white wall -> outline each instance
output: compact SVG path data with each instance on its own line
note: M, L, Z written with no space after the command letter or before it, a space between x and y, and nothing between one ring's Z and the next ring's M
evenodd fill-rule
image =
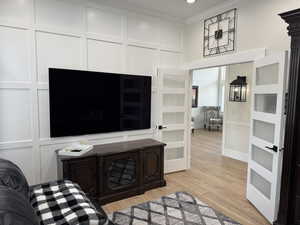
M223 140L223 154L229 157L233 158L247 162L248 160L249 137L250 133L251 101L251 88L253 72L253 63L246 63L242 64L229 65L227 68L225 86L225 96L223 129L224 133ZM236 79L238 75L242 76L246 76L247 82L248 83L247 90L247 102L230 102L228 97L229 93L229 85L232 81Z
M185 27L185 45L186 49L185 54L185 61L189 62L193 60L198 60L203 58L203 24L204 19L222 12L228 9L237 8L237 22L236 51L243 51L258 48L262 48L266 47L269 51L288 50L290 45L290 39L287 34L287 25L277 14L300 7L300 3L299 0L253 0L249 1L245 0L238 0L237 3L224 7L217 7L208 13L194 17L189 20L190 24Z
M217 68L212 68L200 70L197 70L193 71L193 78L192 85L195 85L199 87L198 92L198 107L196 108L192 108L192 117L194 117L194 125L195 129L203 128L204 127L203 118L204 120L203 106L218 106L219 95L219 68L215 67Z
M65 0L0 0L0 157L10 159L18 164L22 168L31 184L56 179L56 160L54 151L76 140L87 139L94 144L153 137L154 129L149 130L64 138L50 139L49 134L48 71L48 67L58 67L75 69L143 74L152 76L154 81L152 111L155 112L156 76L155 69L159 66L179 66L182 61L182 24L177 23L148 15L143 15L116 9L109 8L91 3L80 3L87 1ZM156 123L153 116L152 128Z

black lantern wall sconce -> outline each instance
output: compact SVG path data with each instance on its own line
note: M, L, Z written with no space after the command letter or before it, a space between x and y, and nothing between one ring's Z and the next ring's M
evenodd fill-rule
M237 79L233 80L230 84L229 97L229 101L240 102L246 102L247 98L247 85L246 76L237 76Z

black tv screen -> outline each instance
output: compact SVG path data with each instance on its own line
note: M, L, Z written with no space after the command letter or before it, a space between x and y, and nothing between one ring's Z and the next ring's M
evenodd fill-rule
M146 129L150 129L151 111L151 77L147 76L142 76L96 72L49 68L49 91L50 113L50 137L56 137L69 136L102 133L133 130Z

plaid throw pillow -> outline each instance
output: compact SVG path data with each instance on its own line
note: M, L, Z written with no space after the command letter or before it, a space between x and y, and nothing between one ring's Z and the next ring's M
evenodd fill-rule
M77 224L84 225L105 225L109 223L106 216L99 213L95 208L91 202L86 196L79 186L80 185L75 184L70 181L56 181L58 182L53 182L36 186L31 190L31 195L30 199L32 207L34 208L37 215L40 219L40 224L43 225L55 224L56 225L73 225Z

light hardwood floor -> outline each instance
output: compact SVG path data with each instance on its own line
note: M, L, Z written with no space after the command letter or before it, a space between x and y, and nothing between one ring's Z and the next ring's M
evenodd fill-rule
M190 193L220 212L230 217L243 225L270 225L246 199L246 182L247 164L236 160L221 156L221 151L222 133L216 131L196 130L192 138L192 162L190 170L170 174L166 175L167 186L149 191L144 194L105 205L104 210L109 213L118 210L126 208L132 205L155 199L178 191L185 191Z

